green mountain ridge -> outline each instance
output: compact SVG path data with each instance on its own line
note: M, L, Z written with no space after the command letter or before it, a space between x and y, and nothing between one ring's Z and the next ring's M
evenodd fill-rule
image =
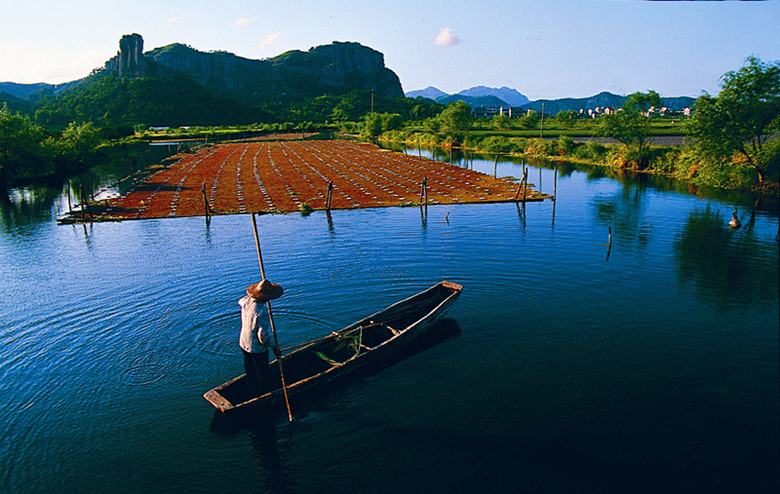
M336 42L302 51L294 50L268 60L252 60L222 51L205 53L178 42L143 53L143 39L138 33L121 37L118 54L108 61L102 69L83 79L71 82L61 92L46 84L31 87L10 83L2 83L12 91L4 98L13 106L25 110L19 100L28 98L33 104L27 109L42 125L61 126L70 121L91 121L101 125L210 125L270 122L281 119L327 120L341 101L330 98L335 95L364 101L364 105L345 105L339 114L342 118L358 119L370 110L370 100L375 96L379 107L391 100L404 100L402 87L396 74L384 66L384 56L379 52L354 42ZM329 108L320 108L319 113L307 119L306 101L323 98L333 105Z

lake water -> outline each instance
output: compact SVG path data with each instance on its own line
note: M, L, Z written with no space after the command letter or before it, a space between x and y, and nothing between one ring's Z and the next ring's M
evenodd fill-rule
M687 185L582 171L540 163L530 165L529 181L546 193L558 192L556 203L462 205L343 211L257 217L267 276L286 289L273 306L281 347L316 338L444 279L464 284L464 292L450 313L459 333L378 373L355 381L295 412L295 422L289 426L284 415L239 423L217 416L201 394L244 371L238 346L239 298L259 276L250 216L201 217L58 226L55 219L67 210L66 186L12 190L0 203L0 492L17 492L775 492L779 485L780 438L777 203L738 194L691 194ZM127 159L74 181L103 190L139 165ZM483 158L455 161L497 176L522 176L522 164ZM732 232L727 226L735 207L744 227Z

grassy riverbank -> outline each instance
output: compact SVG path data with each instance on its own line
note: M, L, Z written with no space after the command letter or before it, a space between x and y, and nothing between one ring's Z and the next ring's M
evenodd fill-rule
M777 165L774 175L759 185L757 172L735 156L729 163L711 163L699 155L694 147L686 144L673 146L650 145L647 150L647 164L640 170L631 151L625 145L604 143L595 140L574 141L573 137L558 130L560 136L556 139L545 139L509 136L504 132L499 133L481 132L469 133L463 144L459 145L430 133L410 131L392 131L383 133L377 139L389 142L399 142L411 146L418 146L448 148L455 146L465 150L496 155L525 156L605 167L621 170L658 174L700 186L704 185L737 190L748 190L764 193L778 193Z

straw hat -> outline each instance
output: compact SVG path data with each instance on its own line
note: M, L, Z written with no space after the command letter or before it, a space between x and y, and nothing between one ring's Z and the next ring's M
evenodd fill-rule
M249 296L262 302L266 302L280 297L283 293L283 288L279 285L264 279L260 282L249 286L246 291Z

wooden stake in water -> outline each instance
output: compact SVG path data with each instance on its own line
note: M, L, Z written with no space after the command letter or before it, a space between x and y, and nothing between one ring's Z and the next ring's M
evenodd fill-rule
M524 170L523 183L524 181L523 196L523 202L525 203L527 196L527 186L528 168L525 168Z
M90 219L94 219L91 209L85 195L83 185L81 185L80 188L82 204L87 210L90 216ZM84 216L83 213L83 209L82 212L82 217Z
M207 221L209 220L210 211L210 207L206 193L205 186L205 182L202 182L202 193L204 201L205 216Z
M514 198L516 201L518 198L521 190L522 190L525 180L525 175L524 175L519 185Z
M422 182L421 183L420 198L419 202L421 206L424 205L427 207L427 202L428 198L427 193L427 177L424 177Z
M332 194L333 190L333 183L334 182L330 181L328 187L326 195L326 210L329 211L331 207Z

